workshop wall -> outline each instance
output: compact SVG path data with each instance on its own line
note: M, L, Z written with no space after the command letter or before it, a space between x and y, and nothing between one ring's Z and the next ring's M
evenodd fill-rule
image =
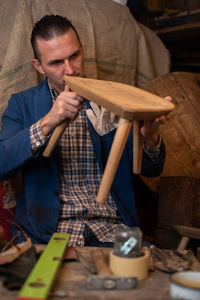
M74 1L68 0L9 0L1 2L0 19L0 39L1 43L0 54L0 116L7 105L10 94L27 88L37 83L40 79L32 66L31 62L33 55L30 43L30 36L34 23L40 19L44 14L60 14L68 17L77 28L84 47L85 59L85 72L88 77L109 80L131 84L141 87L154 78L169 72L170 64L169 52L161 41L154 32L145 26L136 22L128 7L122 5L110 0L78 0Z

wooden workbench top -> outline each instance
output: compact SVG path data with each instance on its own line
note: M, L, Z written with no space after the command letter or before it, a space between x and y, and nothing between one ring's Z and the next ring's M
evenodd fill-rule
M91 272L94 267L90 254L91 247L77 247L76 250L79 260L69 261L63 262L56 279L54 287L48 299L55 300L63 299L86 300L100 300L104 299L111 300L120 300L122 299L131 300L135 299L140 300L170 300L169 288L170 278L170 274L158 271L157 270L149 272L149 276L146 279L139 281L137 288L130 290L103 290L97 291L87 290L85 287L85 281L88 276L92 275ZM0 291L1 299L6 300L15 300L19 291L9 291L4 288L1 281L0 283ZM200 265L196 258L192 256L193 265L191 269L200 271ZM108 256L111 249L103 248L104 253Z

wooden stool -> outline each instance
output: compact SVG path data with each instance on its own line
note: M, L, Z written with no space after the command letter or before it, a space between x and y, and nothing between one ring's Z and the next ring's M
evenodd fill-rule
M185 250L188 244L190 239L200 239L200 228L191 227L187 226L179 225L174 225L174 227L177 231L182 237L177 249L178 250Z
M64 80L70 88L73 91L114 113L120 117L119 123L113 142L99 190L97 197L97 202L101 203L105 202L113 181L119 162L127 140L132 123L133 121L133 136L134 140L133 145L133 172L140 175L142 152L142 137L141 139L139 120L150 120L163 115L167 114L174 109L174 105L168 101L160 97L135 87L121 83L85 78L65 76ZM49 157L54 149L60 137L69 123L68 119L55 129L49 142L43 154L44 157Z

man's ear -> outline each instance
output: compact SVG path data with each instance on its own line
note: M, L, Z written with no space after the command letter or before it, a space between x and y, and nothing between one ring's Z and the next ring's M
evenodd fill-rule
M35 59L35 57L32 61L32 63L34 67L39 73L44 74L45 74L45 73L41 64L38 59Z

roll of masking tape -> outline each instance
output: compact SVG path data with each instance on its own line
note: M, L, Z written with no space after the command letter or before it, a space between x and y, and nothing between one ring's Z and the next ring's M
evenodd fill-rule
M112 250L110 253L110 260L109 262L110 268L113 274L118 276L131 277L135 277L139 280L145 279L148 275L149 259L150 261L149 253L143 253L142 251L142 255L139 257L130 258L124 257L120 257L112 253L114 252Z

